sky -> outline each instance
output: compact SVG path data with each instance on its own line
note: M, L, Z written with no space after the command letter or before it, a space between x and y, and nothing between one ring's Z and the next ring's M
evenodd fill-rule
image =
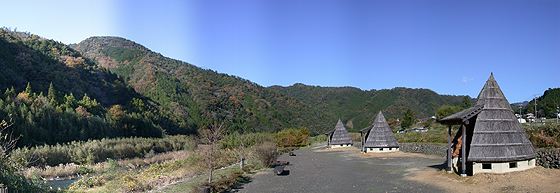
M77 43L92 36L118 36L131 40L165 56L183 61L202 68L237 76L264 86L280 85L289 86L298 83L321 86L349 86L367 90L378 90L399 87L430 89L440 94L477 96L492 72L507 99L511 103L531 100L534 95L542 95L546 89L560 87L560 0L466 1L442 0L249 0L228 0L122 1L98 0L86 1L64 0L51 1L37 0L4 1L0 9L0 26L27 32L68 44Z

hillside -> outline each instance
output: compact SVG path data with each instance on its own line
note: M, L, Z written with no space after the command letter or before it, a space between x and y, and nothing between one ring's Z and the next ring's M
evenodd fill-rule
M442 96L430 90L401 88L365 91L351 87L317 87L298 84L288 87L273 86L267 88L245 79L200 68L191 64L166 57L132 41L117 37L91 37L77 44L67 45L32 34L1 28L0 33L0 68L4 73L0 74L0 86L5 92L0 94L0 118L13 118L15 134L22 136L20 145L53 144L81 140L129 136L159 137L168 134L196 134L197 130L215 122L225 122L230 132L274 132L289 128L308 128L313 136L332 129L338 118L342 119L351 131L356 131L368 125L381 109L387 118L399 118L407 108L411 108L419 119L433 115L440 105L459 105L462 96Z
M550 88L544 92L543 95L537 98L537 107L538 117L555 118L556 118L555 114L557 111L557 107L560 106L560 88ZM530 100L526 105L522 107L521 112L522 110L522 114L533 113L535 112L534 100ZM519 107L515 108L513 109L517 112L515 113L519 112Z
M6 90L0 96L0 119L13 122L14 136L20 136L19 146L62 143L77 140L99 139L106 137L142 136L149 137L161 137L163 133L162 127L155 125L149 118L121 110L121 105L125 106L136 97L140 97L132 89L125 85L120 78L103 68L99 68L94 62L73 49L64 44L28 33L12 31L3 27L0 31L0 69L4 72L0 74L0 89Z
M431 90L425 89L396 88L390 89L364 91L360 89L352 87L327 87L311 86L300 84L295 84L289 87L273 86L269 88L294 97L299 100L314 107L320 111L328 113L332 116L341 118L346 123L347 127L351 127L355 131L364 128L373 123L371 123L379 111L382 111L386 118L400 118L403 112L409 108L414 111L416 118L423 118L433 116L437 108L444 105L460 105L463 96L459 96L439 95Z
M107 68L111 72L122 78L124 82L148 100L152 100L159 109L171 112L172 118L178 123L178 127L163 127L168 134L190 134L195 133L197 129L216 121L226 121L230 130L251 132L264 131L274 132L287 128L295 128L306 127L315 134L323 132L325 127L331 124L321 121L322 114L315 111L307 105L285 94L274 92L269 89L239 77L223 74L210 70L205 70L188 63L168 58L149 50L140 44L119 37L91 37L72 47L91 59L100 67Z

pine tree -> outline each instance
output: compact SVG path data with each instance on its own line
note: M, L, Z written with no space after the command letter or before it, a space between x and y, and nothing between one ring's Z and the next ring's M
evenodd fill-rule
M48 91L47 98L52 106L58 106L59 102L58 95L59 95L57 91L55 90L53 85L51 81Z
M467 109L471 107L472 107L471 100L469 96L464 96L461 103L461 108L463 109Z
M401 125L402 128L405 129L410 128L408 127L412 126L414 119L414 113L409 107L406 112L403 113L403 119Z

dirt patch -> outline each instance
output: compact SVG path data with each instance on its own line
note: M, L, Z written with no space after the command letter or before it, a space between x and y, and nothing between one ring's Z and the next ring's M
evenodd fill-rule
M354 156L362 158L382 158L401 157L411 157L430 158L440 158L440 156L432 155L428 155L417 153L407 153L400 151L396 151L398 152L393 152L373 153L362 153L352 154L349 156Z
M359 151L359 149L355 147L341 147L337 148L327 148L319 150L315 150L315 152L324 152L341 151Z
M429 169L412 171L406 178L407 179L434 186L450 191L483 192L555 192L559 191L560 183L560 170L543 168L543 167L538 166L528 170L516 172L511 172L503 174L475 174L474 176L462 177L454 173L449 174L444 170Z

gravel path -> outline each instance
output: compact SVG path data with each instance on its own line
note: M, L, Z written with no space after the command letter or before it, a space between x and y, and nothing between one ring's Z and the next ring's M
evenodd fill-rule
M437 156L428 156L417 154L399 153L406 156L365 156L359 153L358 148L346 148L343 150L327 150L323 147L319 148L293 151L297 156L290 156L286 153L278 158L279 161L289 161L290 165L286 166L285 169L289 170L289 174L278 176L273 173L272 169L260 172L256 174L245 184L231 192L445 192L442 189L413 181L406 180L404 177L412 171L439 167L444 163L445 159Z

